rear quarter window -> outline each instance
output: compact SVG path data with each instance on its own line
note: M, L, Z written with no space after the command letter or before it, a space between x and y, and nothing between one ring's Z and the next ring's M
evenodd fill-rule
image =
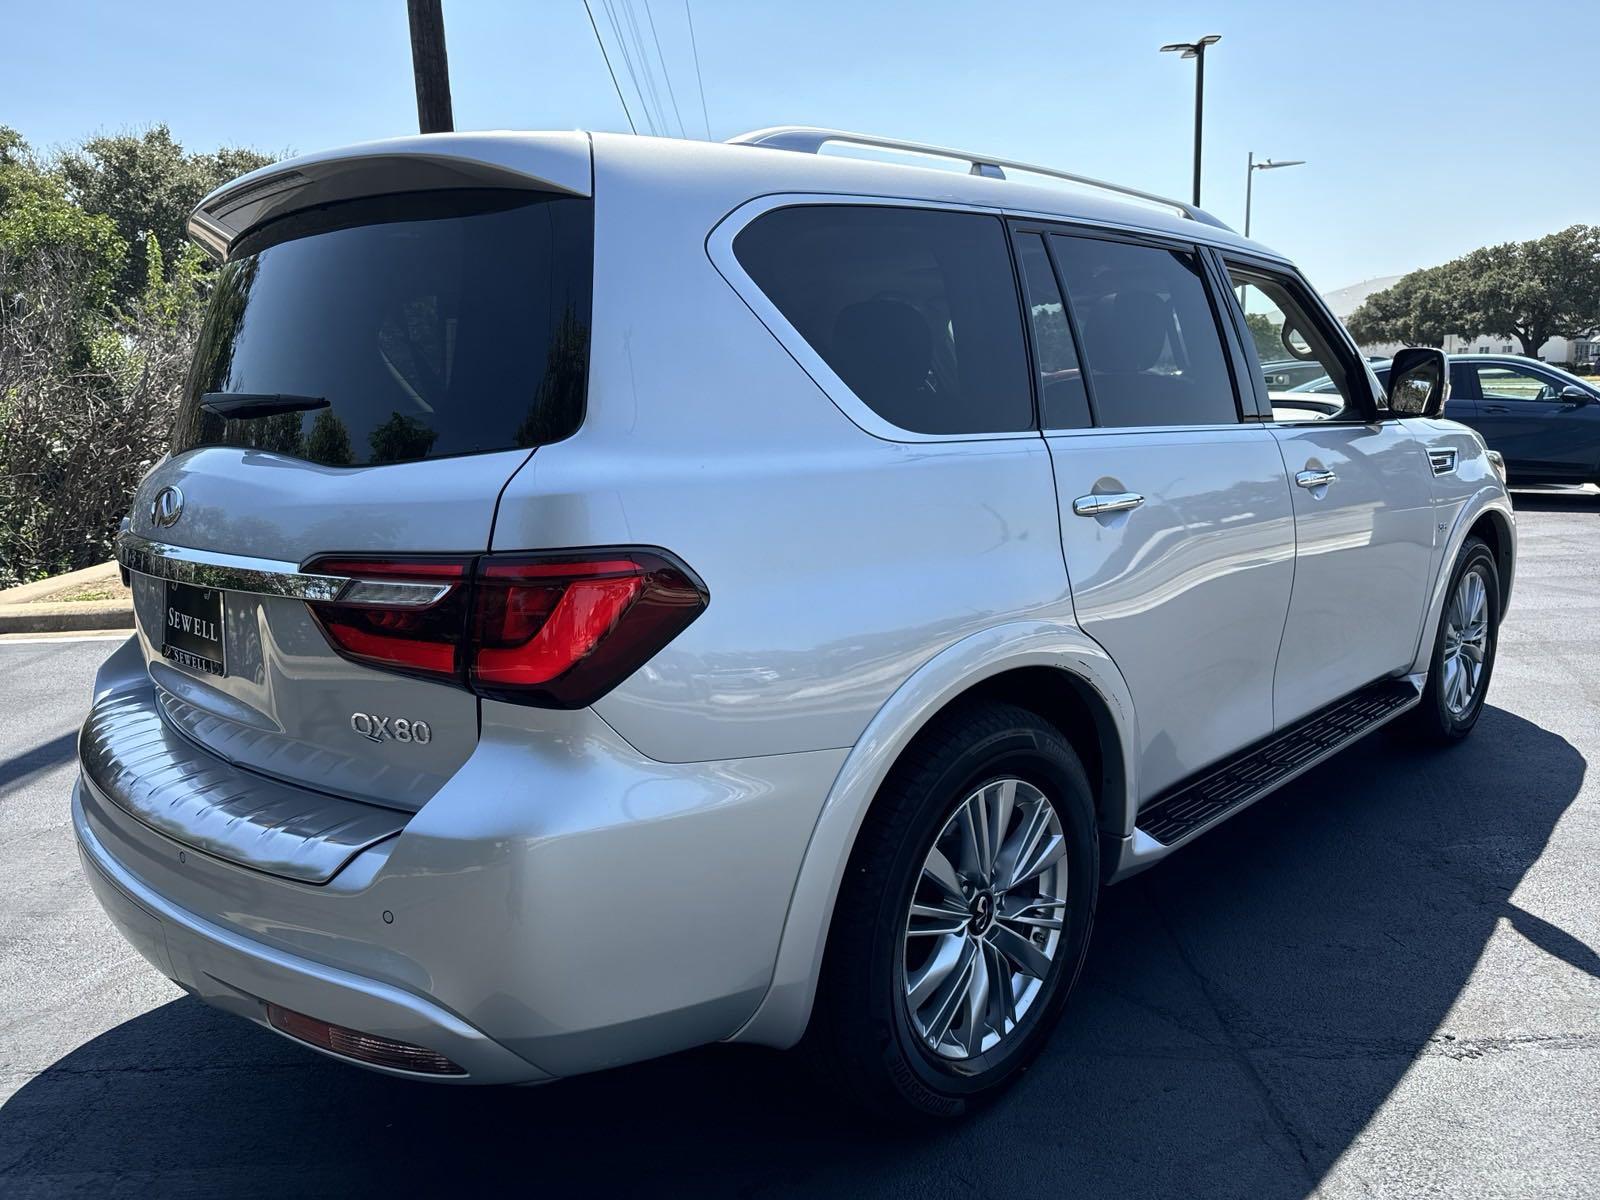
M275 452L333 466L363 466L535 446L568 437L582 421L589 347L593 225L591 200L520 191L486 190L424 193L368 198L293 214L245 237L220 272L173 435L174 453L205 445L230 445ZM204 409L204 398L220 394L234 396L286 395L327 401L309 411L223 417Z
M949 435L1023 431L1033 426L1032 398L1019 299L1002 221L988 215L885 206L821 205L785 207L759 217L737 235L732 246L741 266L803 338L863 403L892 425L916 433Z

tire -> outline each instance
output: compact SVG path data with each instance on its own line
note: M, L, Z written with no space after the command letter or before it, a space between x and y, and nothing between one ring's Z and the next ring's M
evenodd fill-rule
M1099 889L1099 850L1092 794L1081 761L1057 729L1036 714L1010 704L965 705L936 718L906 751L877 796L857 839L838 898L805 1048L832 1093L893 1121L957 1118L1013 1081L1041 1050L1076 981L1090 937ZM1010 811L986 885L977 848L942 860L974 888L963 913L949 873L923 870L935 848L966 844L963 812L985 814L982 825L992 831ZM915 1013L907 980L927 985L937 972L940 953L982 970L987 1004L959 988L965 969L958 964ZM1026 843L1054 851L1059 836L1063 854L1026 882L1008 883L1047 854L1020 849ZM939 1047L934 1047L944 994L965 995ZM1058 930L1017 918L1046 915L1064 901ZM941 907L934 918L911 915L912 898ZM1012 968L1023 959L1033 966L1032 976ZM1046 827L1041 838L1028 841L1040 822ZM1031 952L1017 941L1024 929ZM983 1019L971 1019L981 1003Z
M1486 543L1476 537L1466 539L1453 570L1438 624L1425 692L1414 713L1413 728L1427 740L1448 744L1458 742L1470 733L1480 717L1493 671L1497 648L1500 617L1500 584L1495 556ZM1466 703L1461 703L1457 672L1447 669L1454 625L1460 611L1457 601L1467 576L1476 575L1483 587L1481 666ZM1471 664L1470 641L1466 658L1460 661ZM1475 629L1478 622L1471 622L1466 628Z

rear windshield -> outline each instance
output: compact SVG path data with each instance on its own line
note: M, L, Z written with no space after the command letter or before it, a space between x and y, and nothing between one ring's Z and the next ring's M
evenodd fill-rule
M569 436L582 420L589 341L593 225L591 200L486 189L385 196L331 205L283 218L244 239L220 272L173 435L173 452L224 444L275 452L333 466L375 465L539 445ZM233 416L207 411L206 398L215 406L236 408Z

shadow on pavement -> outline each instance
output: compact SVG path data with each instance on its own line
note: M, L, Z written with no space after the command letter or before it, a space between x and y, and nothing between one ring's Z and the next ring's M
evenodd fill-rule
M28 780L74 758L78 739L78 729L74 729L48 741L0 761L0 799L4 799L7 792L19 788Z
M1544 950L1593 973L1600 969L1592 950L1508 901L1582 784L1586 762L1564 739L1492 707L1473 738L1453 750L1423 750L1387 733L1337 758L1146 875L1108 892L1081 991L1042 1059L1003 1099L962 1126L908 1136L868 1128L807 1082L788 1056L726 1046L537 1089L459 1089L393 1081L341 1066L184 998L106 1032L33 1078L0 1113L0 1191L234 1195L355 1194L498 1184L550 1194L1000 1194L1305 1196L1355 1138L1418 1056L1457 1050L1439 1029L1502 918Z

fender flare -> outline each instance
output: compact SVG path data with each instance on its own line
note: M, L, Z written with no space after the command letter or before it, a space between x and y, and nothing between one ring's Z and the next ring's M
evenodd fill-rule
M1503 545L1508 548L1504 559L1512 566L1512 573L1502 579L1502 620L1508 605L1514 579L1517 545L1515 517L1508 494L1496 483L1486 483L1467 498L1460 508L1450 529L1434 580L1419 637L1417 652L1410 670L1412 674L1426 674L1431 666L1434 638L1446 598L1450 577L1469 532L1485 514L1493 514L1499 524Z
M1132 697L1118 668L1102 647L1075 625L1056 620L1011 623L970 635L930 659L897 688L872 719L842 765L819 813L790 901L768 991L750 1020L728 1040L786 1048L801 1039L809 1020L838 892L860 827L886 776L914 736L949 702L987 679L1018 668L1043 666L1064 670L1092 688L1111 713L1125 762L1125 795L1112 798L1123 806L1122 824L1131 832L1136 806L1137 725Z

